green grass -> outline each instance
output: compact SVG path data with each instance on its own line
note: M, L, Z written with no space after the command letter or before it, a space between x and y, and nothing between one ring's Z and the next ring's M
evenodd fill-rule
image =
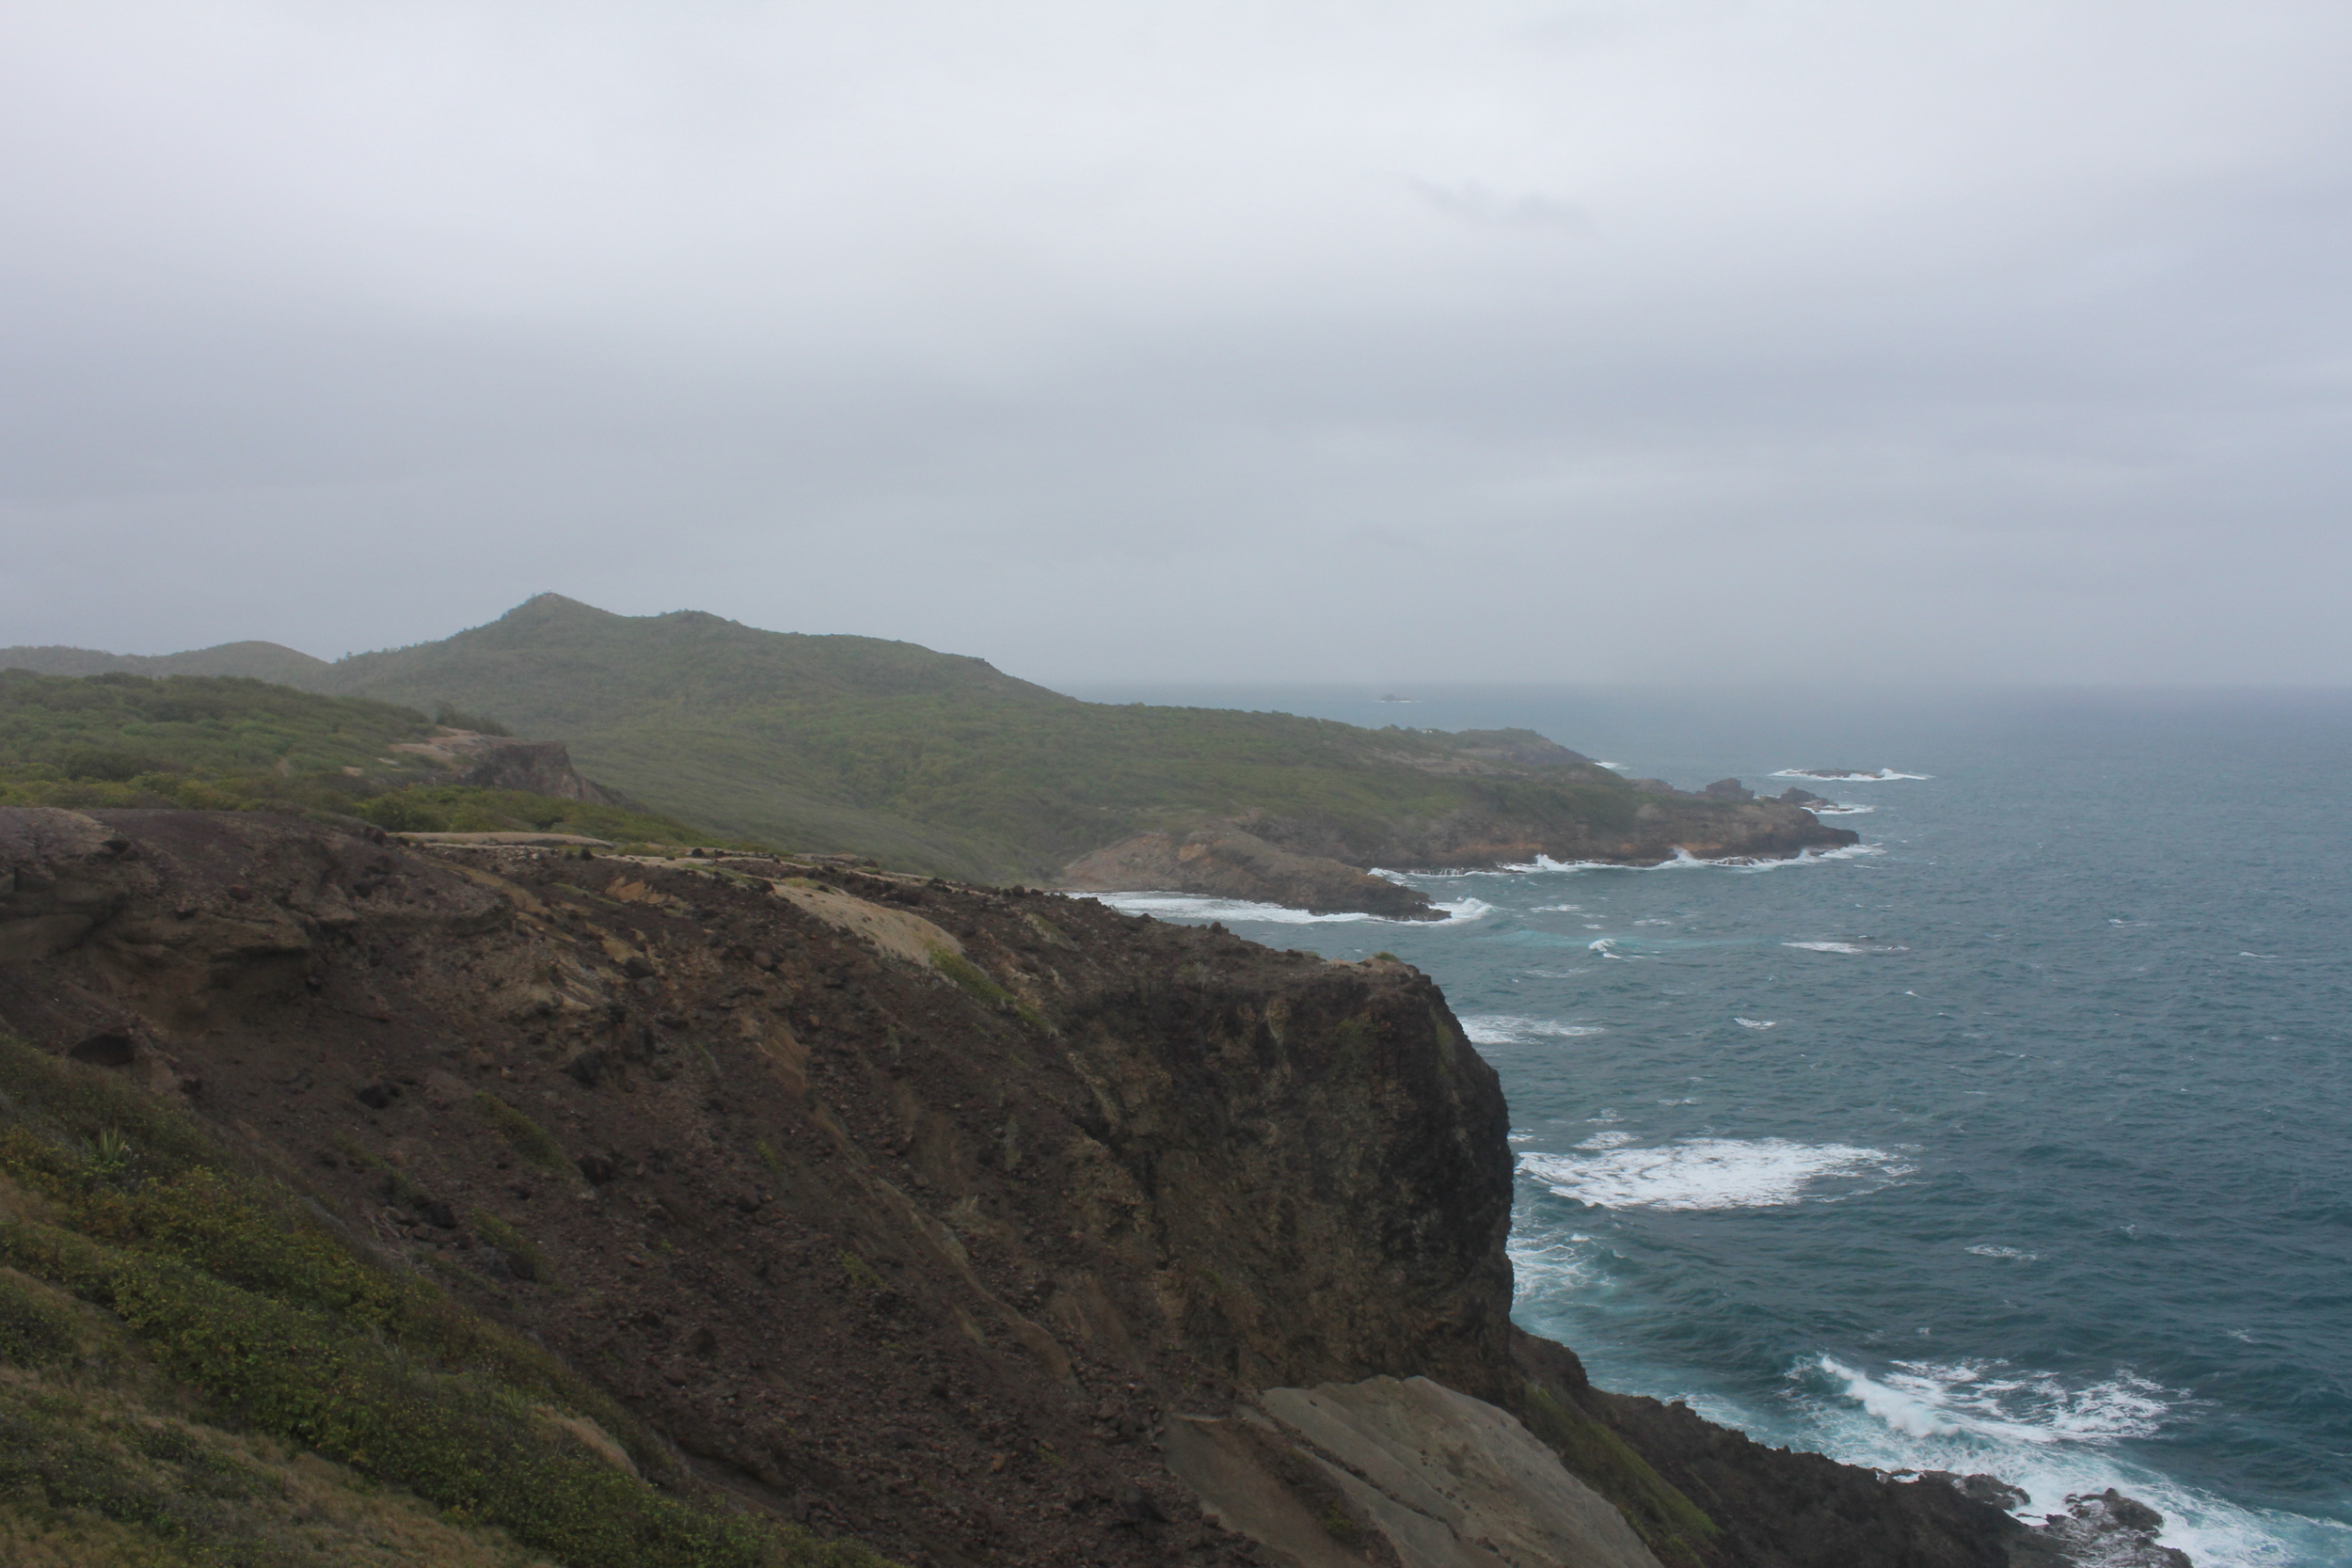
M596 1421L626 1447L644 1472L681 1483L661 1446L548 1354L470 1313L430 1283L373 1265L267 1177L244 1169L184 1117L108 1075L0 1038L0 1346L14 1364L35 1366L71 1356L87 1332L69 1297L100 1307L127 1348L199 1402L206 1431L266 1439L344 1467L360 1480L419 1497L450 1528L495 1529L522 1547L576 1568L773 1568L786 1564L878 1564L871 1554L657 1489L576 1442L551 1441L537 1411L545 1405ZM7 1382L0 1397L0 1495L26 1498L42 1519L96 1521L134 1541L214 1553L158 1560L278 1561L266 1553L230 1551L242 1513L234 1498L190 1502L210 1441L194 1439L167 1475L90 1424L91 1392L65 1386L45 1404ZM0 1516L0 1542L24 1522Z
M1013 1001L1012 994L976 965L944 947L930 950L930 961L936 970L976 1000L991 1006L1001 1005Z
M362 698L327 697L245 678L111 674L72 678L0 672L0 805L264 810L318 817L357 818L391 832L546 832L713 848L743 844L662 814L447 783L447 772L429 760L393 748L433 736L437 724L413 708ZM446 709L438 719L455 728L484 728L493 721Z

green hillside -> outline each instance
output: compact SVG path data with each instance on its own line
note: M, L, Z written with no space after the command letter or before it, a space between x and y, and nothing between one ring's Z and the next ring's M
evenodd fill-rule
M1085 703L1003 674L982 660L871 638L771 633L695 611L627 618L547 594L494 622L435 643L350 657L326 668L317 684L335 692L488 712L522 734L564 739L583 772L724 832L803 848L851 848L905 866L990 880L1049 879L1071 859L1136 832L1250 813L1313 821L1347 845L1381 843L1396 823L1466 810L1533 809L1591 818L1628 816L1641 797L1614 776L1565 752L1535 779L1497 780L1452 774L1463 737L1393 729L1379 731L1280 714Z
M278 811L357 817L396 831L525 831L578 832L614 840L716 845L724 839L660 815L453 784L444 767L398 747L434 736L441 728L414 708L372 699L326 696L243 677L38 674L0 670L0 805L144 806Z
M487 625L407 648L292 664L291 679L322 697L397 705L412 718L451 709L490 716L521 736L564 742L581 773L725 836L799 850L853 850L905 868L983 881L1057 881L1072 861L1148 832L1185 832L1232 821L1290 851L1354 866L1451 863L1455 846L1565 846L1571 852L1661 859L1686 840L1726 852L1783 852L1836 837L1798 811L1650 794L1534 733L1376 730L1277 713L1085 703L999 673L983 660L867 637L770 632L694 610L631 618L544 594ZM171 658L193 674L214 659L230 665L270 644L231 644ZM0 652L47 668L110 657L75 649ZM389 826L439 826L389 804L366 808ZM430 805L413 787L403 801Z

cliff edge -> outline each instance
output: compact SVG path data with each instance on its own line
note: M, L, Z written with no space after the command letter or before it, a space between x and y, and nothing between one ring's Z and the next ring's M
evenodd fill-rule
M246 1157L384 1273L540 1347L653 1443L642 1482L867 1544L909 1564L1259 1562L1480 1564L1549 1560L1579 1540L1614 1564L1995 1566L2044 1548L2000 1509L1940 1480L1908 1482L1749 1443L1678 1408L1592 1390L1572 1354L1513 1328L1505 1242L1513 1180L1502 1089L1427 977L1392 960L1341 964L1024 889L986 890L815 863L704 856L663 861L530 847L413 847L252 813L0 811L0 1022L72 1071L117 1080ZM1442 1429L1486 1456L1450 1482L1409 1450Z

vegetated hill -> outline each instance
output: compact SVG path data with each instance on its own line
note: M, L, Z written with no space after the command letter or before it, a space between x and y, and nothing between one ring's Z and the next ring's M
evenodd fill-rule
M491 623L435 642L307 666L298 682L315 691L490 714L523 734L564 741L587 773L723 833L803 849L856 851L901 867L987 881L1176 889L1411 917L1433 917L1427 898L1368 871L1510 863L1536 856L1654 863L1675 855L1785 855L1854 841L1790 803L1696 797L1636 785L1534 733L1377 730L1278 713L1087 703L1001 673L983 660L872 638L767 632L695 610L630 618L543 594Z
M11 1562L498 1561L492 1529L568 1568L729 1568L825 1560L799 1525L941 1568L1283 1564L1351 1568L1569 1561L1599 1568L2051 1568L2067 1558L2002 1512L2026 1500L1988 1478L1909 1481L1754 1444L1677 1407L1593 1389L1572 1354L1510 1325L1512 1162L1502 1089L1427 977L1390 958L1347 965L1120 914L1094 902L762 858L666 859L477 848L421 851L261 813L0 811L0 1022L29 1048L0 1047L0 1535ZM2091 1540L2084 1560L2156 1564Z
M59 645L23 645L0 649L0 670L24 670L42 674L82 676L114 673L151 676L238 676L299 687L316 680L328 662L271 641L247 641L163 656L121 655Z
M577 777L561 744L522 742L479 730L484 721L445 709L440 723L407 706L370 699L326 696L243 677L101 675L49 676L0 670L0 805L168 806L355 817L395 831L526 831L566 832L626 841L719 846L728 840L644 809Z
M314 673L318 689L493 713L524 734L562 737L588 772L722 831L798 847L856 850L908 868L993 881L1059 881L1087 856L1104 876L1354 908L1426 907L1420 896L1361 874L1367 867L1486 864L1534 856L1661 861L1685 844L1696 852L1784 854L1852 840L1793 807L1646 792L1532 732L1465 734L1368 728L1277 713L1085 703L999 673L982 660L876 639L767 632L696 611L628 618L545 594L494 622L437 642L347 658Z

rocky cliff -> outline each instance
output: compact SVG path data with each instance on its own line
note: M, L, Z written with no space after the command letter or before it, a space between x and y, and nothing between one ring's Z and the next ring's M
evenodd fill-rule
M600 805L638 809L640 804L628 795L587 780L574 768L567 747L561 741L532 741L512 736L439 726L424 740L392 744L390 751L415 755L449 769L450 782L462 785L516 791Z
M1940 1481L1895 1484L1826 1460L1760 1449L1676 1408L1592 1390L1572 1355L1510 1326L1508 1124L1500 1087L1427 978L1394 961L1339 964L1023 889L989 891L808 863L741 859L629 860L530 847L418 849L251 814L0 811L0 1022L42 1049L137 1085L246 1150L383 1268L543 1345L677 1461L657 1482L867 1542L909 1563L1420 1563L2002 1564L2026 1537L2001 1511ZM1415 1456L1440 1433L1467 1457L1443 1475Z

